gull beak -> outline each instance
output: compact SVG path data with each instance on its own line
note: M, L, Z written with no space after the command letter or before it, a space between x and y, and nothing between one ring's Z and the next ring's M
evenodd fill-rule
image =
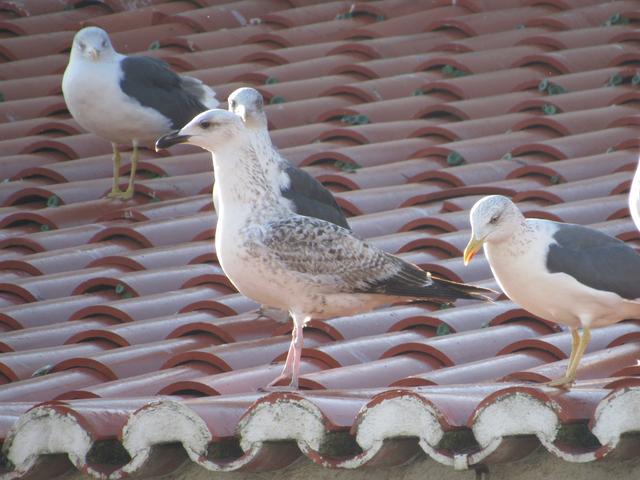
M87 51L87 53L92 61L94 61L94 62L98 60L100 52L97 49L93 48L88 48Z
M464 251L463 257L464 261L464 265L467 266L470 262L474 256L483 246L484 240L478 240L472 235Z
M155 148L156 152L157 152L163 149L166 149L175 144L184 143L188 142L190 135L181 135L179 130L177 130L164 135L158 139L155 144Z
M244 105L239 105L235 108L234 113L235 113L239 116L240 116L244 123L245 121L245 124L247 120L246 109Z

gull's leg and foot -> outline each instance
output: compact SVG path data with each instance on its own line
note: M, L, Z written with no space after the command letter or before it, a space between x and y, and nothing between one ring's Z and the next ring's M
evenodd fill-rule
M591 339L590 329L586 326L581 337L577 334L577 329L572 329L573 340L572 343L572 352L567 370L564 376L560 378L547 383L547 385L556 387L567 388L575 381L577 369L580 361ZM576 341L576 337L580 338Z
M131 167L128 185L127 189L122 193L122 199L128 199L132 198L134 191L134 179L136 174L138 159L138 141L134 139L132 143L133 149L131 159Z
M118 198L122 196L122 193L119 188L119 174L121 162L121 158L120 153L118 147L116 143L111 143L113 152L112 158L113 166L113 183L111 192L106 196L109 198Z
M268 385L264 390L298 390L298 381L301 359L301 355L303 344L303 328L310 318L304 316L302 322L299 316L293 314L294 326L292 333L292 339L282 373ZM276 384L283 380L287 380L290 379L288 387L277 386Z

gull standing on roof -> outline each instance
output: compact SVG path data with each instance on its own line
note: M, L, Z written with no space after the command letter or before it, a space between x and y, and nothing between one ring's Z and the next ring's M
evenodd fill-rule
M297 388L304 326L312 317L325 318L367 311L382 305L402 301L435 299L447 302L460 298L485 299L490 290L435 278L414 265L369 245L352 235L349 230L326 221L294 213L282 202L280 184L280 160L268 146L262 146L254 131L246 127L238 115L224 110L216 109L200 114L179 131L160 137L155 148L166 148L177 143L187 143L199 146L212 152L219 205L215 242L218 259L226 275L241 293L261 304L290 312L294 324L292 340L282 374L271 385L283 379L290 380L290 386Z
M337 203L332 193L328 190L317 180L307 172L295 167L282 157L272 143L268 131L268 124L262 95L254 88L242 87L231 93L228 98L228 109L241 117L247 127L255 133L254 138L258 139L261 148L267 148L271 150L269 154L276 160L279 171L278 180L278 186L281 192L281 201L287 205L290 210L301 215L322 219L348 229L350 228L342 210ZM214 203L217 201L214 194Z
M199 113L219 105L214 92L199 80L172 72L163 60L144 56L128 56L120 54L113 49L107 32L97 27L86 27L75 34L68 64L63 77L62 90L67 107L74 118L83 128L111 142L113 151L113 187L108 197L131 198L138 159L138 144L149 142L170 131L181 128ZM119 189L120 152L118 145L131 144L133 148L128 186L124 192Z
M484 245L485 254L498 283L508 297L533 314L553 322L569 326L572 334L572 349L566 373L563 377L548 383L553 386L569 385L575 380L577 368L590 339L590 329L615 323L625 319L640 319L640 256L624 242L588 227L539 219L526 219L514 203L504 196L493 195L482 198L474 205L470 213L472 232L470 240L464 252L465 265L469 263L476 252ZM579 328L584 331L579 335Z
M631 214L633 220L637 229L640 230L640 158L632 181L629 197L629 207Z

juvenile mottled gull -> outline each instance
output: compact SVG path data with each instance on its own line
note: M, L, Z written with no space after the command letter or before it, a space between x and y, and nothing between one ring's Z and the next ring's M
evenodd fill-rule
M587 227L539 219L526 219L512 201L504 196L494 195L481 198L470 211L472 234L464 253L465 265L482 246L496 280L509 298L537 316L570 327L572 334L572 349L566 373L562 378L549 382L553 387L571 384L575 380L577 368L590 339L590 329L607 325L626 319L640 319L640 256L622 241ZM584 332L580 338L578 330L581 326Z
M639 160L632 182L629 197L629 206L632 218L634 222L637 229L640 230L640 160Z
M68 65L63 76L62 89L67 107L77 122L85 129L111 142L113 150L113 186L109 197L130 198L133 194L133 182L137 168L139 143L154 141L158 136L182 127L197 114L218 105L214 92L197 79L173 73L164 61L146 56L125 56L114 51L107 32L97 27L87 27L77 32L74 38ZM131 171L127 188L123 193L119 188L120 153L117 145L132 143Z
M156 148L164 148L177 143L190 143L212 151L219 206L215 243L218 259L225 273L241 293L261 304L291 312L294 325L292 340L282 374L274 383L289 378L291 387L297 387L304 326L312 317L321 318L353 314L394 302L422 299L435 299L447 302L459 298L485 298L489 290L435 278L413 265L371 246L355 237L346 229L326 221L293 213L281 200L282 192L272 179L280 167L280 161L268 144L263 146L237 114L217 109L200 114L181 130L164 136L157 141Z
M268 131L268 124L263 105L263 97L256 89L248 87L242 87L231 93L228 98L228 109L242 118L247 128L252 130L256 139L263 145L268 146L273 150L271 154L278 164L277 175L274 179L282 193L281 200L295 213L325 220L348 229L350 228L344 214L330 191L325 188L321 183L305 171L295 167L282 157L272 144Z

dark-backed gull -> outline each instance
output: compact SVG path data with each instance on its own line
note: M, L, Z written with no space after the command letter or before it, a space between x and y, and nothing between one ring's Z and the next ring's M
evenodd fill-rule
M291 343L282 374L272 384L288 379L292 388L297 388L304 326L311 318L325 318L367 311L382 305L401 301L424 300L452 301L458 298L485 299L490 290L436 278L416 266L372 246L353 236L349 230L326 221L294 213L281 202L282 193L279 187L280 161L268 148L255 148L259 141L237 114L223 110L215 109L200 114L179 131L160 137L155 148L166 148L177 143L193 144L212 152L219 204L215 243L218 260L225 273L241 293L261 304L290 312L294 324Z
M199 113L218 105L214 92L197 79L172 72L164 61L146 56L128 56L120 54L113 49L107 32L97 27L86 27L76 33L62 84L63 95L68 109L76 121L85 129L111 142L113 151L113 186L109 197L130 198L133 194L133 183L137 168L139 143L152 142L162 134L182 127ZM124 192L119 189L120 152L117 146L130 143L133 148L128 186Z
M492 195L481 199L471 208L470 217L472 236L464 252L464 261L466 265L484 244L484 251L497 282L508 297L533 314L553 322L569 326L572 334L572 349L566 373L563 377L548 383L553 386L568 386L575 380L577 368L590 339L590 329L607 325L626 319L640 319L640 256L624 242L588 227L539 219L526 219L514 203L504 196ZM579 335L579 328L584 331Z

